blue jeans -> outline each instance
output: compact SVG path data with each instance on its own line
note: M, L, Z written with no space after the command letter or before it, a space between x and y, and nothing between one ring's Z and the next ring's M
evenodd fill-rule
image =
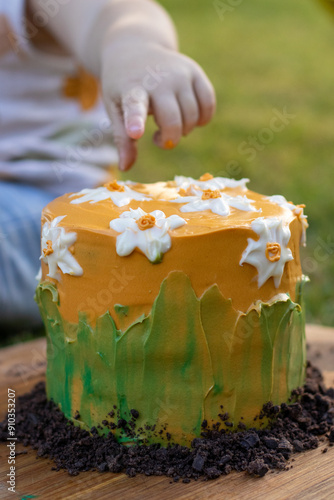
M41 324L38 308L33 298L37 282L35 278L40 266L39 258L40 254L41 211L54 197L54 195L34 186L12 182L0 181L0 326L4 324L14 325L20 327L33 327Z

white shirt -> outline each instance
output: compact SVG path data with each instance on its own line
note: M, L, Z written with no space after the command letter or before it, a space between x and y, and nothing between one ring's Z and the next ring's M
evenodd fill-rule
M44 53L35 49L28 39L32 29L25 22L25 0L0 0L0 179L24 182L40 186L57 195L67 192L78 191L85 187L94 187L106 181L110 167L118 163L117 153L112 141L111 126L100 98L94 78L84 73L73 59Z

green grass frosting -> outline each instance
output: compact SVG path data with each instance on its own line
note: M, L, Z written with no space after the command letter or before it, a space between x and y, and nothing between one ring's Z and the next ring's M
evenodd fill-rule
M85 315L80 313L78 325L63 320L58 307L59 296L55 286L45 281L37 287L36 298L47 329L47 396L55 401L70 420L78 411L80 415L78 423L87 428L98 425L116 405L120 417L128 420L131 409L137 409L140 415L137 421L137 428L156 425L155 432L146 432L147 441L166 443L166 433L157 433L163 427L171 434L172 440L184 444L189 444L193 438L200 435L202 421L206 419L209 425L220 420L218 414L228 412L231 429L236 429L240 421L252 428L259 423L253 419L260 411L264 403L271 401L276 404L288 401L292 390L304 384L306 353L303 315L301 304L302 281L297 284L297 298L295 303L283 296L271 304L258 303L245 314L235 310L230 300L225 299L216 285L212 286L198 299L188 278L183 272L174 271L164 280L149 315L142 316L124 331L118 330L109 311L100 317L94 327L87 323ZM117 304L113 314L125 315L131 306ZM118 438L123 441L130 440L117 430Z

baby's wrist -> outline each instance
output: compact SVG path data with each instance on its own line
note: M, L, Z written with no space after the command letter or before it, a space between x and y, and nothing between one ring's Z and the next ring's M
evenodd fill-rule
M173 50L178 50L177 36L173 24L168 15L161 7L153 2L146 0L137 1L131 0L124 1L124 4L120 3L115 9L111 9L107 2L92 22L92 28L85 44L85 54L95 68L95 72L101 74L102 67L104 58L116 53L121 53L128 50L132 53L142 54L152 46Z
M129 36L122 36L110 39L106 38L104 44L101 55L101 67L102 77L111 73L115 75L120 69L123 74L133 74L134 65L139 72L144 70L149 66L155 66L158 61L163 63L166 48L158 42L150 40L146 37L135 35ZM137 61L141 61L140 65Z
M125 30L120 30L110 29L103 38L102 49L102 54L105 52L116 51L122 51L129 50L133 53L142 53L145 51L156 50L160 48L162 49L177 50L177 43L168 43L164 40L158 37L150 36L150 33L145 33L144 30L137 30L137 32Z

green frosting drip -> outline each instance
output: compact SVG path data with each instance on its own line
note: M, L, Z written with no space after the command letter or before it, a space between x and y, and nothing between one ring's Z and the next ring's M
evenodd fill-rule
M117 315L122 317L126 317L127 316L129 312L129 308L128 306L124 306L119 304L115 304L114 307L114 309Z
M72 418L77 410L80 414L79 424L89 428L100 423L115 404L122 418L128 419L130 410L137 409L140 414L136 428L157 424L157 430L167 423L167 430L178 443L187 444L200 433L201 422L205 419L210 424L219 420L218 414L228 412L234 427L241 421L250 426L256 425L253 419L268 400L277 405L289 399L291 391L304 383L306 353L304 329L304 317L301 306L303 281L296 286L297 304L289 300L278 300L272 304L258 303L245 314L235 310L230 300L225 299L216 285L208 289L201 298L197 298L188 277L183 272L172 272L162 283L159 293L148 316L141 315L126 331L118 330L109 312L98 319L94 328L88 323L85 314L80 315L78 325L63 321L59 311L57 290L51 283L41 283L37 288L36 297L47 331L47 394L57 403L68 418ZM126 316L130 310L129 306L114 305L118 317ZM151 434L148 441L166 443L164 436ZM120 441L130 441L117 430Z

